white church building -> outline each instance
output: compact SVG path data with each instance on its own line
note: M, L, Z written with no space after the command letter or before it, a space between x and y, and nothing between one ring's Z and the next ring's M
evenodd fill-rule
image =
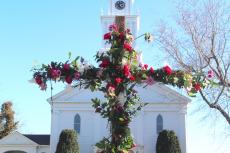
M96 114L91 102L91 98L96 98L104 99L103 93L99 92L91 92L90 90L68 87L63 91L62 91L48 100L51 106L51 135L26 135L15 132L0 140L0 153L55 153L60 134L63 129L75 129L78 134L78 140L80 148L80 153L94 153L95 144L108 135L107 120L102 118L99 114ZM167 86L156 82L154 85L145 87L137 87L137 90L140 96L140 101L148 104L134 119L130 126L133 137L137 146L133 152L138 153L155 153L155 150L158 133L164 129L173 130L178 137L182 153L187 153L186 142L186 120L187 106L190 101L187 97L181 95ZM109 14L101 16L103 32L106 33L108 28L114 21L115 15L121 15L126 17L126 26L130 29L134 36L137 36L139 28L139 15L131 15L133 5L132 0L109 0Z

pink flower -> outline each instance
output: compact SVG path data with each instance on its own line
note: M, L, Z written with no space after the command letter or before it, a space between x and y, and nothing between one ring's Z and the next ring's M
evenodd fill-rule
M108 95L112 97L116 96L115 93L115 85L114 85L110 83L108 83L107 86L107 91Z
M164 72L168 75L171 75L172 74L172 70L168 65L164 67L163 68Z
M149 65L145 64L143 66L143 70L147 70L148 66Z
M211 70L209 70L208 73L208 78L212 78L214 76L214 72Z
M144 81L148 84L146 85L150 85L150 86L154 84L155 82L153 78L152 77L148 77L146 81Z
M138 147L137 146L134 142L132 145L132 148Z
M47 89L47 85L45 83L41 83L43 84L40 84L40 89L42 90L46 90Z
M132 52L133 48L132 47L129 43L124 43L123 48L128 51L131 52Z
M109 26L109 31L118 31L118 26L115 24L113 24Z
M74 78L77 80L81 79L80 78L80 72L75 72L74 74Z
M51 69L51 77L52 79L56 79L60 77L61 73L61 71L57 69Z
M111 33L106 33L104 36L104 40L108 40L111 39Z

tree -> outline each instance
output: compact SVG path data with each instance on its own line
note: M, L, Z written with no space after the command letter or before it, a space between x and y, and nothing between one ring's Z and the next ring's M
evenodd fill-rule
M58 144L57 146L56 153L79 153L79 146L77 140L77 134L75 130L67 129L66 129L62 131L60 135Z
M127 152L135 145L130 145L133 141L130 133L129 125L132 119L141 108L146 105L142 103L138 104L140 98L135 88L137 84L144 86L149 85L153 85L154 81L182 88L186 85L190 85L193 87L189 94L196 94L198 90L206 87L204 86L198 88L197 86L203 83L203 80L198 79L196 75L185 72L179 70L175 71L168 66L154 70L152 66L149 68L147 64L141 63L138 59L139 54L132 46L134 39L129 29L125 29L125 16L117 16L115 19L116 24L110 26L110 32L105 34L104 37L105 41L111 45L111 48L104 52L103 53L99 52L95 55L95 60L99 63L99 67L96 67L87 63L81 56L73 60L69 60L65 62L52 62L47 65L43 64L41 68L37 67L33 69L33 77L35 81L43 91L47 86L47 82L56 81L54 82L61 81L71 84L75 87L89 89L92 91L100 91L104 93L105 101L96 98L92 100L92 104L95 109L95 112L100 114L103 118L107 118L109 124L110 132L110 136L101 143L106 145L106 149L102 152L111 153L120 153ZM149 41L152 37L148 34L144 34L145 40ZM189 83L188 80L192 80Z
M178 139L174 132L172 131L164 130L160 132L158 137L157 140L156 149L156 153L181 153L181 151Z
M12 103L10 102L6 102L2 104L0 116L0 127L1 125L0 134L0 139L6 136L12 132L12 131L16 130L18 122L14 122L14 111L12 109Z
M230 52L230 16L229 5L220 0L211 0L201 1L187 1L177 7L178 13L178 17L175 25L170 27L163 23L156 34L156 39L161 49L163 49L169 56L172 61L178 68L187 72L206 75L205 81L211 84L203 90L198 90L202 99L209 108L214 109L222 115L230 126L230 115L229 111L230 107ZM213 81L208 80L213 77ZM188 86L186 90L191 90Z

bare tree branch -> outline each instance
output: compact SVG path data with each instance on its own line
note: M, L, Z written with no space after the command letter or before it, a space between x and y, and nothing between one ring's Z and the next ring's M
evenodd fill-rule
M205 103L212 109L217 110L225 118L230 126L230 116L229 112L230 108L230 11L230 7L223 0L207 0L203 1L199 0L194 1L190 0L191 3L186 3L183 5L178 5L178 18L176 21L177 26L171 27L166 26L166 24L162 24L156 35L156 41L160 48L164 50L171 58L172 62L179 68L192 73L206 73L211 70L214 74L213 82L217 82L217 86L214 85L200 92L200 94Z

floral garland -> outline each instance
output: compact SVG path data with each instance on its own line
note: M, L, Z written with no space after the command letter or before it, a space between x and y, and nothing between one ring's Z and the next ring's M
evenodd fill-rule
M152 67L150 67L146 64L141 63L140 59L140 55L132 46L134 39L129 29L120 32L118 26L112 24L109 28L110 32L105 34L104 38L106 42L111 45L110 50L103 52L98 52L95 56L95 60L99 63L99 67L95 67L92 65L88 65L83 58L79 57L72 61L68 60L66 63L58 62L52 62L48 65L42 65L40 69L34 68L33 71L33 77L41 89L42 90L46 90L48 81L65 82L68 84L74 85L74 87L83 87L92 91L98 90L103 92L105 97L107 100L102 102L100 99L92 99L93 107L95 108L95 112L100 113L103 118L107 118L110 125L110 132L111 134L109 138L105 138L95 146L100 148L102 153L122 153L126 152L133 147L136 147L130 134L129 124L135 115L145 104L136 105L139 100L138 94L134 88L136 84L149 85L153 85L155 81L181 88L185 88L190 96L194 96L197 92L203 88L205 88L208 83L207 77L203 75L194 75L181 71L174 71L168 66L156 70ZM143 34L144 38L148 42L152 40L152 36L149 34Z

